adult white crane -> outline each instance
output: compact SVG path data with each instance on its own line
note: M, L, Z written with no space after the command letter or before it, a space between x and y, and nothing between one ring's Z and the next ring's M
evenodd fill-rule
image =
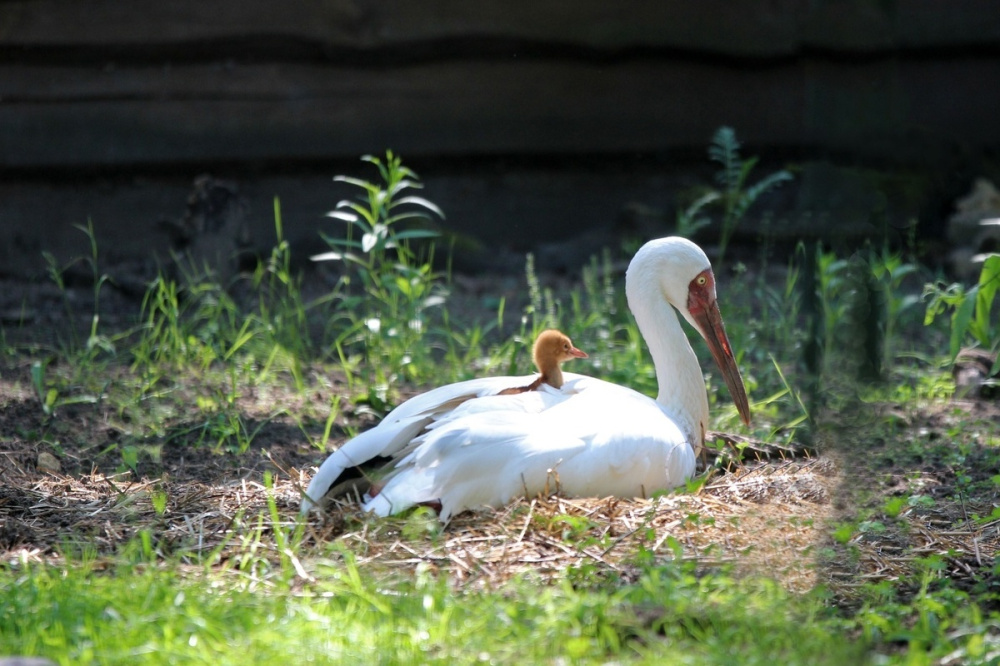
M569 496L644 496L685 483L695 471L696 452L703 445L709 414L707 396L699 363L676 315L675 308L704 337L744 422L750 424L749 404L717 303L715 280L708 257L695 243L676 236L647 242L633 257L626 274L626 292L629 305L654 361L659 390L656 401L624 386L568 372L560 389L543 384L534 390L499 396L502 390L526 384L533 376L481 378L440 387L406 401L392 412L376 427L352 439L327 458L307 488L301 509L303 514L314 508L345 470L381 456L393 459L375 497L367 497L363 508L383 517L422 503L439 503L442 522L466 509L503 505L513 497L555 490Z

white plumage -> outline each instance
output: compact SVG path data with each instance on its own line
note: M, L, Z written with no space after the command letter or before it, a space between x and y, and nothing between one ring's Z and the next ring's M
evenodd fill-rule
M380 456L393 458L388 475L373 497L366 498L364 508L384 517L424 502L440 502L443 522L463 510L503 505L515 497L554 491L570 496L643 496L684 483L695 471L695 451L702 446L708 418L708 403L700 367L675 313L675 307L706 339L744 421L749 422L749 405L717 307L714 280L707 257L696 245L682 238L664 238L644 244L631 262L625 279L629 304L653 357L660 391L656 400L619 385L567 372L564 385L557 389L543 383L537 390L497 396L502 390L529 384L534 376L482 378L440 387L404 402L374 428L347 442L324 462L306 490L301 512L314 508L345 470Z

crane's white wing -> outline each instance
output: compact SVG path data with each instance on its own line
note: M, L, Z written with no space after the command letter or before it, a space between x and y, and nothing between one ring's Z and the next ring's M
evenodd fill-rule
M693 474L695 465L693 448L656 401L623 387L579 375L572 375L560 391L549 387L526 394L522 400L505 400L506 396L469 401L454 410L436 415L407 447L385 486L364 507L381 515L390 515L422 502L440 501L442 521L463 510L504 504L513 497L557 490L569 496L648 496L656 491L680 485Z
M481 378L447 385L416 396L404 402L386 416L379 425L359 435L345 444L326 459L312 479L306 490L301 506L301 513L305 513L314 508L346 469L363 464L377 457L395 457L401 454L432 420L475 398L494 395L505 389L526 386L536 378L535 374L526 376ZM509 400L524 402L533 401L528 393L503 397Z

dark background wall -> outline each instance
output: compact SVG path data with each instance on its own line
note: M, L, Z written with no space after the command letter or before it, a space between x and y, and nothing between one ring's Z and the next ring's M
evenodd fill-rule
M801 167L797 186L776 203L789 219L808 211L836 227L870 215L870 197L888 196L895 216L917 218L931 234L975 176L996 174L1000 134L1000 12L992 0L791 0L478 1L327 0L308 2L169 0L4 0L0 9L0 270L9 274L39 272L43 248L65 259L83 249L83 235L72 227L91 219L104 252L113 258L147 254L168 242L155 222L181 216L194 178L203 172L232 179L248 201L253 242L265 247L273 238L272 198L281 197L287 235L309 250L318 229L333 227L322 215L349 192L329 180L336 173L366 174L358 156L393 149L425 178L427 196L445 208L449 228L515 252L614 223L638 207L672 217L678 191L710 176L704 148L718 125L734 125L749 154L762 155L762 173L790 163ZM867 170L914 179L858 177Z

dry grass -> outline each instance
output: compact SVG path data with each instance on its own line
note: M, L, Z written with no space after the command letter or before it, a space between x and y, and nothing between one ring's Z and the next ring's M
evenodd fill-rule
M725 476L695 494L664 495L655 499L570 499L552 495L516 502L500 510L461 514L436 539L414 540L402 536L407 524L400 519L360 522L360 528L342 530L343 512L354 509L340 505L316 534L319 541L337 537L364 562L406 568L421 564L445 570L462 585L496 586L512 576L527 572L546 578L558 576L570 568L592 563L610 574L628 578L639 547L659 557L675 557L679 552L708 566L731 562L742 572L771 569L776 558L785 560L775 574L791 588L804 590L812 586L814 578L807 553L821 537L822 518L829 505L822 477L830 466L812 461L778 465L762 464L738 474Z
M834 465L825 459L758 464L713 479L696 494L671 494L652 499L569 499L553 495L515 502L502 509L461 514L441 531L429 515L377 520L362 515L355 503L337 503L322 521L313 517L306 532L305 549L319 551L334 540L357 554L358 562L405 572L421 566L448 573L458 585L495 586L516 575L529 571L544 578L559 576L568 569L590 563L612 575L628 578L639 547L659 557L693 557L706 566L730 563L743 573L767 571L793 589L806 590L816 583L812 553L830 513L830 492L837 482ZM206 553L215 549L239 549L240 537L255 528L255 516L266 511L270 493L286 526L296 521L300 487L307 478L276 475L271 490L258 481L242 480L216 484L165 479L131 480L131 474L112 475L95 472L77 477L40 473L19 467L8 454L4 468L5 485L0 490L0 528L6 559L55 560L68 545L86 545L108 555L143 530L151 532L162 552ZM154 500L159 494L165 503L157 510Z
M580 566L627 583L634 578L638 557L694 559L700 567L730 566L739 575L764 574L799 592L827 585L839 602L849 605L866 583L907 579L929 555L942 559L947 575L958 581L980 579L991 569L1000 541L1000 521L972 521L971 515L990 516L996 496L978 495L955 501L947 464L928 464L918 473L910 469L888 469L872 454L861 460L833 441L818 441L819 455L750 447L753 457L776 457L719 470L697 492L668 494L652 499L572 499L550 496L517 501L501 509L462 514L442 529L431 515L418 513L379 521L362 514L355 503L338 503L324 518L310 517L297 555L307 571L311 557L330 558L332 543L354 553L359 563L390 575L405 575L420 567L447 574L459 587L495 587L526 571L542 578L557 578ZM295 525L301 489L306 485L316 453L299 444L277 445L291 439L288 426L278 420L259 436L275 455L215 453L188 447L166 448L157 474L114 473L92 466L90 471L63 474L40 471L39 456L49 445L8 436L0 457L0 554L6 562L25 560L58 562L67 549L89 549L111 560L143 530L151 534L157 555L195 561L214 552L214 562L225 562L256 538L260 553L275 561L280 557L267 505L272 497L283 529ZM937 498L932 506L907 506L895 517L879 514L882 502L918 477L923 489ZM938 411L910 413L900 438L954 426ZM856 517L863 511L883 527L866 531ZM838 524L854 522L843 540L830 538ZM62 458L88 465L86 454L65 451ZM990 417L981 406L969 407L989 429ZM263 484L265 470L274 476L270 489ZM72 413L61 418L73 424Z

